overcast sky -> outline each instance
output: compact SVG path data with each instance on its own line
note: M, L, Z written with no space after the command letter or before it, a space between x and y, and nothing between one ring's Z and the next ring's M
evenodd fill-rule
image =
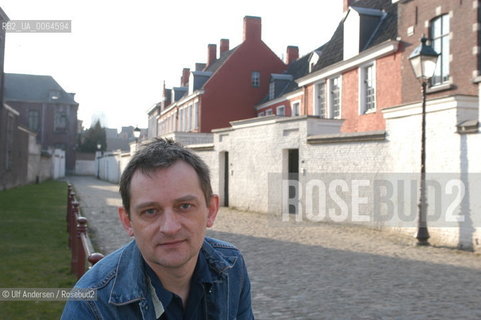
M5 72L50 75L68 92L75 92L79 108L78 117L87 128L93 119L100 117L107 127L116 128L131 126L147 127L147 110L160 100L163 80L169 88L179 85L183 67L194 69L196 62L206 63L207 58L207 46L210 42L218 45L221 38L230 39L230 49L242 43L243 16L258 16L262 18L262 40L282 59L288 45L298 45L301 56L311 51L328 41L342 17L342 0L300 0L294 1L276 0L240 0L236 1L216 0L153 1L143 0L132 1L112 0L3 0L0 5L11 20L72 20L72 33L7 33L5 55Z

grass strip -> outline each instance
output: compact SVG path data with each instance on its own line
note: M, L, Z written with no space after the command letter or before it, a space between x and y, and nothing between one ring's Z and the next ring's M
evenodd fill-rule
M66 212L67 186L65 182L52 181L24 186L0 192L0 288L68 288L73 286L76 280L74 275L70 274L70 251L67 243L68 235L66 231ZM0 305L0 319L59 319L65 302L30 301L2 301Z

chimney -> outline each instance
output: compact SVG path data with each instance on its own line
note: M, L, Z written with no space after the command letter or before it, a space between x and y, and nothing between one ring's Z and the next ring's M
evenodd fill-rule
M217 59L216 56L217 47L216 44L209 44L208 47L208 54L207 67L208 67Z
M167 93L166 95L166 90L165 79L163 82L162 97L162 101L165 101L166 99L166 97Z
M229 39L221 39L220 42L220 56L222 56L225 52L229 51Z
M288 65L295 61L299 58L299 50L297 46L288 46L287 49L286 59L285 63Z
M261 17L245 16L244 19L244 41L261 41Z
M190 73L190 69L188 68L183 68L181 79L181 87L187 87L188 85Z
M196 63L195 66L195 71L203 71L205 69L206 65L205 63Z
M349 8L353 2L358 1L356 0L343 0L343 13L347 12Z

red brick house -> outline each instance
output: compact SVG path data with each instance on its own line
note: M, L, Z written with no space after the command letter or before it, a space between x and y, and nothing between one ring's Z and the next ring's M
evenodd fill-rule
M420 85L415 78L408 57L420 43L420 38L425 35L434 48L441 54L435 75L432 79L427 92L428 100L452 97L447 103L454 103L463 107L465 111L477 103L478 84L481 80L481 34L479 29L480 5L478 0L460 1L439 0L433 1L411 0L343 0L345 15L330 40L318 49L299 59L289 63L286 74L271 76L269 96L256 105L257 116L274 115L288 116L295 115L312 115L343 120L341 132L365 132L385 129L383 109L416 103L421 100Z
M398 5L390 0L368 0L352 1L344 0L344 16L330 40L316 50L289 64L287 74L291 75L291 84L285 84L287 75L283 78L272 75L270 97L256 106L258 116L271 115L312 115L328 119L343 119L342 132L361 132L383 130L385 126L382 109L401 103L401 54L397 37L397 15ZM277 87L285 88L280 95L276 95Z
M164 87L163 101L155 105L149 112L149 138L153 135L161 135L173 132L199 132L206 133L217 128L227 127L230 121L255 117L256 113L254 107L265 95L268 90L270 75L274 73L283 73L287 67L280 58L261 40L261 18L257 17L245 16L244 21L244 33L243 42L233 49L229 49L229 40L225 39L220 40L219 57L217 57L217 46L213 44L208 44L208 59L206 64L197 64L194 72L187 68L183 70L180 87L175 87L169 90ZM154 119L158 120L156 130L151 128L156 124Z

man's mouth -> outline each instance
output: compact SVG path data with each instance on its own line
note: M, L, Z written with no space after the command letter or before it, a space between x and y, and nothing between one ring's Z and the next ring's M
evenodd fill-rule
M161 243L160 246L165 247L174 247L179 245L183 243L186 240L174 240L172 241L166 241Z

